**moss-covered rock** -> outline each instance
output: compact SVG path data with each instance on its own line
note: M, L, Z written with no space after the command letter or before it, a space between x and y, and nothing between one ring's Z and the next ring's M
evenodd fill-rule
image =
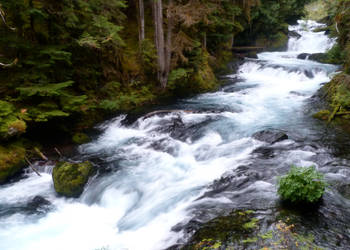
M326 53L313 53L315 54L311 54L309 57L309 60L318 61L316 62L324 63L328 63L328 57Z
M1 146L0 147L0 184L4 183L10 178L15 175L22 170L25 165L25 154L26 152L25 148L21 147L20 145L16 145L12 144L13 145Z
M52 177L53 177L54 187L57 193L64 196L69 197L79 197L83 191L86 184L89 178L93 173L93 165L87 161L82 163L78 163L60 162L54 167Z
M77 144L81 144L88 143L90 141L90 137L84 133L75 133L72 138L73 143Z

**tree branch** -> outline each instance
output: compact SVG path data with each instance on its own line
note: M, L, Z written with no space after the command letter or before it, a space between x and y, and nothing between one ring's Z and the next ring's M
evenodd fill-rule
M0 15L2 20L7 27L13 31L17 30L16 29L16 28L9 26L6 21L5 17L5 13L2 9L0 4Z
M18 59L16 58L12 63L8 64L0 63L0 68L8 68L13 66L17 64L18 63Z

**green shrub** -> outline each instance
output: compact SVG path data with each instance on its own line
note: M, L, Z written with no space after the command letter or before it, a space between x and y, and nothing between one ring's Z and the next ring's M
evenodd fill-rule
M317 202L321 198L324 193L326 185L323 174L316 171L314 166L308 167L300 167L292 166L290 170L287 175L280 178L278 184L278 193L283 200L289 201L295 203L303 202L312 203Z

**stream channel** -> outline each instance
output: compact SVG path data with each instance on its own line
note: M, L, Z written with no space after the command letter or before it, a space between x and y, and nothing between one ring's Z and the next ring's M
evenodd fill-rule
M299 21L298 25L289 27L301 35L299 39L295 37L290 38L287 52L265 52L258 54L258 59L246 59L235 74L225 76L226 84L218 91L180 100L170 106L157 108L173 111L130 119L125 115L119 116L98 126L99 134L92 142L80 146L72 161L91 160L98 169L98 174L90 180L80 198L68 199L57 196L54 190L51 174L53 166L37 164L41 177L28 170L18 181L0 186L0 250L43 250L128 249L132 250L165 249L186 243L200 224L238 209L253 209L262 222L262 230L268 230L281 210L276 185L278 176L284 175L292 165L305 166L313 165L324 174L329 184L321 205L310 213L293 215L298 231L314 234L316 244L326 249L350 249L350 140L347 134L311 117L320 104L317 93L322 85L330 80L338 67L296 58L301 53L313 53L324 52L335 43L322 32L312 32L321 25L311 21ZM260 131L274 129L289 135L287 139L272 144L254 139L253 134Z

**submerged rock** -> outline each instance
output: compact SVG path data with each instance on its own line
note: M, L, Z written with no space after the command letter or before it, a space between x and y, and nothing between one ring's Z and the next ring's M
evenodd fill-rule
M83 191L86 184L89 178L93 173L93 165L87 161L82 163L78 163L60 162L54 167L52 176L53 176L54 187L57 193L64 196L69 197L79 197Z
M40 196L35 196L27 205L27 209L29 213L42 213L46 212L50 210L52 205L51 202L44 198Z
M25 165L25 157L26 149L18 145L9 145L6 147L0 146L0 184L4 183L10 178L15 175L22 170Z
M260 131L254 134L253 135L252 137L257 140L273 144L280 141L287 140L288 138L288 136L286 134L279 130L273 129L270 129L266 130Z

